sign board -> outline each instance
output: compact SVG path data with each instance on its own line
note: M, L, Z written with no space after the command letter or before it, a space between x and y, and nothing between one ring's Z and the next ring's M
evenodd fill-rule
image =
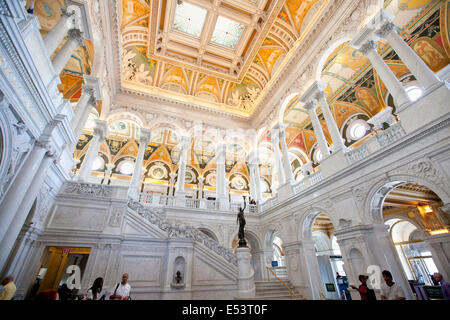
M336 292L336 289L334 284L332 283L326 283L325 286L326 286L326 290L329 292Z
M278 261L272 261L272 267L278 267Z

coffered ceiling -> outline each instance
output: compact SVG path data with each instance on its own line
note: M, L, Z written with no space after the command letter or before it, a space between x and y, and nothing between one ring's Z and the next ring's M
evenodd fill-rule
M115 0L111 9L115 20L115 31L119 32L118 50L121 56L120 85L126 91L175 100L209 109L247 118L255 111L258 100L276 73L281 71L283 62L289 54L301 45L300 37L309 32L308 26L312 25L329 2L328 0L134 0Z

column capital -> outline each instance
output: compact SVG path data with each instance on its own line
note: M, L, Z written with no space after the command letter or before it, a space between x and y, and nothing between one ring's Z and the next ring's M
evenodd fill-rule
M109 134L107 122L102 120L97 119L93 120L95 121L94 135L96 135L102 138L104 138Z
M367 56L368 53L374 51L376 52L376 50L378 46L377 42L373 39L370 39L361 46L358 50L365 56Z
M315 100L311 100L307 102L306 102L304 106L305 109L309 112L315 112L316 108L317 110L317 105Z
M182 136L180 141L179 144L179 148L181 149L185 149L189 148L189 146L191 141L191 137L187 136Z
M90 106L92 108L96 107L98 104L98 102L95 96L91 95L88 101L87 106Z
M145 128L141 128L140 137L139 141L142 143L148 144L151 138L151 132L150 130Z
M85 40L82 31L76 28L73 28L68 31L68 35L69 39L75 41L80 46L85 46Z
M376 31L376 35L382 38L384 38L390 34L393 33L397 33L398 31L398 27L392 22L389 21L380 26L380 28Z
M115 167L115 165L113 164L107 163L109 164L104 165L106 166L106 170L108 171L112 171Z
M270 135L272 144L273 143L278 143L280 138L279 137L279 130L278 128L274 128L270 130Z
M70 13L67 7L61 7L61 18L69 18L75 14L75 12L73 9Z
M317 98L315 98L316 93L320 91L324 91L327 86L327 84L321 81L316 80L316 81L313 82L303 94L300 99L301 102L306 103Z
M320 90L319 92L318 90L314 96L315 99L319 101L323 99L327 100L327 94L324 90Z

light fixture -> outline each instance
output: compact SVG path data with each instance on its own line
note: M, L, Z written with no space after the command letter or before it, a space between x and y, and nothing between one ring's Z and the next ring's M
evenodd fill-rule
M425 214L432 213L433 213L433 210L430 205L425 205L423 206L419 206L417 207L419 211L422 215L423 217Z
M438 230L429 231L429 234L432 235L446 234L450 232L446 229L440 229Z

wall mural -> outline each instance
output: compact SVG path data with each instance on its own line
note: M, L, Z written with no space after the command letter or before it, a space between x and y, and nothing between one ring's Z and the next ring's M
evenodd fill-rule
M370 118L389 105L395 108L386 88L372 67L370 61L346 42L338 46L329 56L324 65L321 80L329 85L325 90L328 95L327 99L336 122L342 133L348 147L360 145L349 137L343 127L347 120L358 115ZM385 9L395 16L394 21L400 28L400 33L405 40L434 72L438 72L450 63L449 21L450 11L450 1L425 0L421 1L399 1L387 0L385 4ZM289 148L297 147L309 154L317 143L312 128L308 114L296 96L288 103L284 117L285 123L289 125L287 139ZM394 73L406 86L409 81L414 81L413 77L406 77L410 72L389 45L385 42L379 41L378 51ZM331 143L326 124L321 120L326 139Z

